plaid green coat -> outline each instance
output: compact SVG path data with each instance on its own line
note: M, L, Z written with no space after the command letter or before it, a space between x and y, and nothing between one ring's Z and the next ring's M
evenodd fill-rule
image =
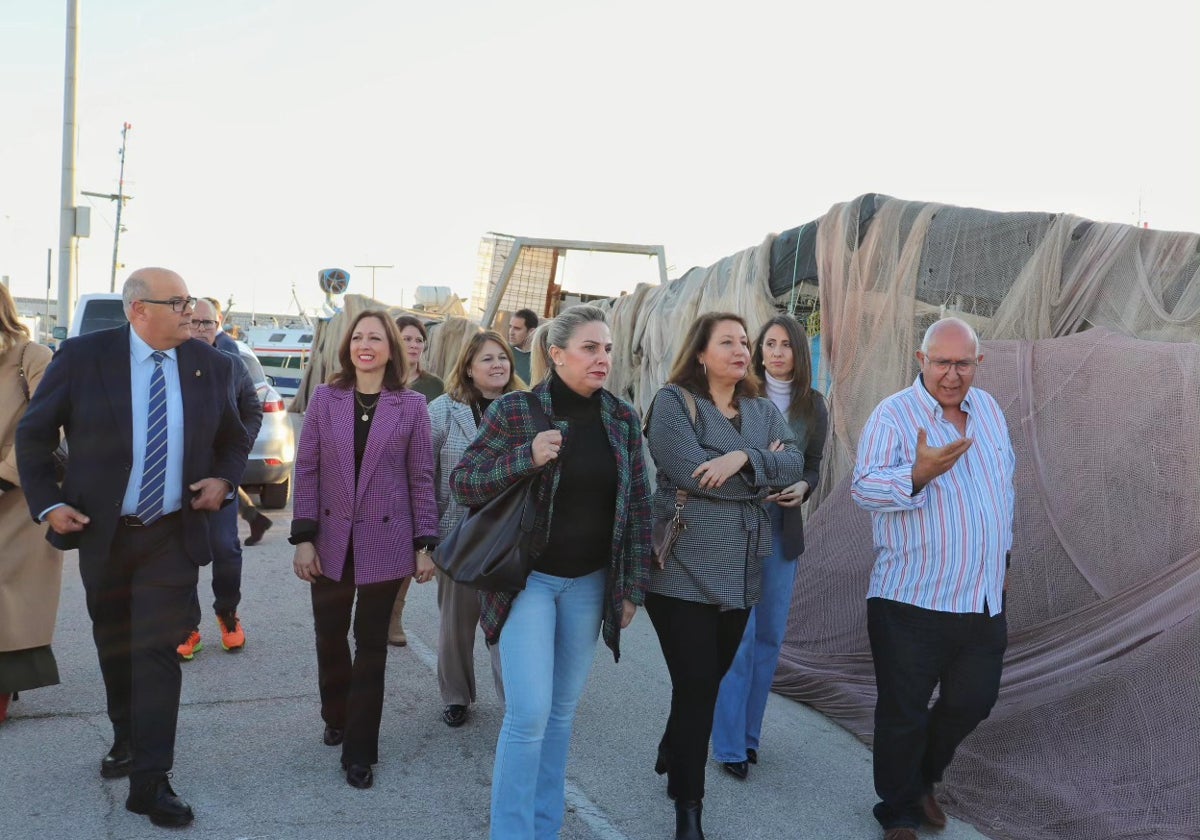
M607 595L603 612L603 638L619 661L620 620L624 598L641 606L648 583L651 554L651 531L650 492L646 474L639 421L632 407L606 391L601 391L601 416L616 462L618 479L611 558L607 576ZM554 460L539 469L532 461L532 439L537 435L525 394L514 392L497 399L484 415L477 436L449 477L454 498L465 507L478 507L495 496L514 481L537 474L535 494L537 502L533 549L535 556L544 549L553 515L553 501L558 487L559 471ZM496 643L517 592L480 592L480 624L489 643ZM532 388L548 417L554 417L548 381ZM552 425L563 433L565 451L569 451L570 430L566 421L556 420Z

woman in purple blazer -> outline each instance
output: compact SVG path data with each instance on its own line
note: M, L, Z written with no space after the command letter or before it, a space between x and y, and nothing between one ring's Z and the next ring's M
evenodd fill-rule
M290 542L295 545L294 569L297 576L311 585L325 745L342 745L342 763L348 784L361 789L372 786L383 701L388 621L402 579L415 574L418 584L434 579L431 552L437 541L438 517L433 484L434 469L429 418L424 397L405 387L405 359L397 329L385 312L370 310L360 313L346 331L339 349L340 371L315 389L306 412L295 469L294 517ZM355 653L352 661L347 639L355 597L354 622Z

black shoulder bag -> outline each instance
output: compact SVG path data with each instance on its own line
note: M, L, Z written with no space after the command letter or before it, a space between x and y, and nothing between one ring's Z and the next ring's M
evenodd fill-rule
M532 567L530 548L536 512L535 484L539 476L535 474L515 482L483 505L468 512L439 544L434 553L434 562L445 574L457 583L485 591L512 592L523 590ZM538 432L549 430L552 426L536 395L529 392L523 392L528 401L534 425Z

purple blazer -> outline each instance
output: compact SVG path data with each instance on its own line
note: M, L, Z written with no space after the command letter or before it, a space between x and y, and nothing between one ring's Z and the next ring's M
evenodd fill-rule
M295 465L294 518L316 524L315 548L325 577L341 581L348 547L352 536L356 585L399 579L415 573L414 537L437 539L438 517L433 481L434 469L430 422L424 397L412 390L382 392L370 428L356 488L355 481L354 421L357 408L353 390L322 385L315 389L306 412Z

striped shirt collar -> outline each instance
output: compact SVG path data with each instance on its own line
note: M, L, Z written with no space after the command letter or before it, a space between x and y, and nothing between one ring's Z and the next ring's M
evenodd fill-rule
M924 385L923 374L918 374L912 386L912 390L922 405L926 407L935 419L942 419L944 412L943 408ZM975 390L972 385L968 390L960 404L960 409L970 415L971 412L972 395Z

